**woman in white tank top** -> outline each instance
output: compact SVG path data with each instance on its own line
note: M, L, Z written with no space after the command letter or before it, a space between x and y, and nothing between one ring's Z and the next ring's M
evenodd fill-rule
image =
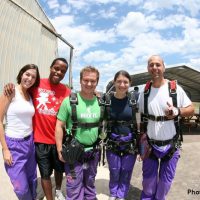
M36 191L37 179L36 170L35 149L33 139L33 133L32 118L35 112L31 97L30 98L29 92L32 87L37 87L39 84L40 77L37 65L31 64L26 64L19 72L17 78L17 84L15 88L15 92L10 96L5 96L3 93L0 97L0 140L2 147L2 151L5 164L5 168L7 173L10 178L12 185L13 183L14 190L19 200L32 200L36 199ZM6 122L4 130L3 124L4 116Z

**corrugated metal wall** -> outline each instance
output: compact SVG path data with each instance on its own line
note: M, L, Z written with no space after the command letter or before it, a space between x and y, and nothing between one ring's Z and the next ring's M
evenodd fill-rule
M45 29L43 25L38 21L40 21L48 27L53 30L55 30L43 12L36 0L0 0L0 63L0 92L6 82L15 82L16 77L20 68L26 64L31 63L38 64L41 76L42 77L47 77L49 73L49 67L52 61L57 55L57 38L51 33Z

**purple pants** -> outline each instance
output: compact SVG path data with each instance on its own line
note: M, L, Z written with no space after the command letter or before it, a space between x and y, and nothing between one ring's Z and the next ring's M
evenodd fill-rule
M66 182L66 195L66 200L95 200L96 198L95 178L95 177L97 173L97 167L99 159L100 153L101 152L97 151L92 154L94 158L90 160L86 163L87 167L86 169L85 164L79 163L81 162L76 162L74 166L74 170L76 175L76 179L72 179L72 177L70 171L69 166L67 163L65 164ZM86 152L86 157L88 153L89 155L90 153L91 152Z
M110 180L109 184L110 196L120 198L126 198L127 195L130 187L130 182L134 165L135 164L136 156L131 154L127 154L122 156L120 156L116 154L111 151L107 150L106 154L109 167L110 175Z
M29 137L25 139L18 139L7 137L6 138L6 142L10 151L12 156L13 162L12 166L7 166L9 165L5 164L5 168L8 175L9 176L15 192L19 200L35 200L36 198L37 177L36 168L35 149L32 136Z
M179 157L180 157L179 150L177 150L173 155L171 159L166 161L158 160L160 159L155 159L147 158L147 159L143 161L143 169L142 167L143 173L143 180L142 184L143 186L143 190L141 196L141 200L165 200L165 198L170 189L172 182L174 178L177 164ZM154 153L158 158L162 157L161 153L154 149Z

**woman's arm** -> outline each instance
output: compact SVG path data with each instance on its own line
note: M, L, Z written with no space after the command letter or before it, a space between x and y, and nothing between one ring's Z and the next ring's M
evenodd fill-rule
M2 147L2 151L4 160L6 164L11 165L12 165L12 156L8 148L5 138L3 123L4 117L9 106L12 99L12 96L8 96L2 95L0 98L0 140Z

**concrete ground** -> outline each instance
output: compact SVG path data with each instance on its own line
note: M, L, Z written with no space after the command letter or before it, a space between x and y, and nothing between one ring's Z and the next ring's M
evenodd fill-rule
M178 165L175 178L173 184L169 193L166 200L200 200L200 160L199 162L200 156L200 128L195 128L191 130L191 134L189 135L186 129L186 135L184 135L184 142L182 146L181 155ZM98 173L96 179L97 196L98 200L107 200L109 195L108 187L109 181L109 173L108 169L106 164L106 166L100 166L98 169ZM13 191L12 186L8 177L5 171L2 156L0 153L0 200L17 200L14 192ZM142 177L142 170L141 172L142 163L137 161L134 168L132 177L131 181L131 185L129 193L127 200L139 200L140 195L142 187L141 185ZM38 179L38 198L43 197L43 192L40 183L40 176ZM65 194L65 177L62 186L63 191ZM53 186L55 187L54 181L52 176Z

